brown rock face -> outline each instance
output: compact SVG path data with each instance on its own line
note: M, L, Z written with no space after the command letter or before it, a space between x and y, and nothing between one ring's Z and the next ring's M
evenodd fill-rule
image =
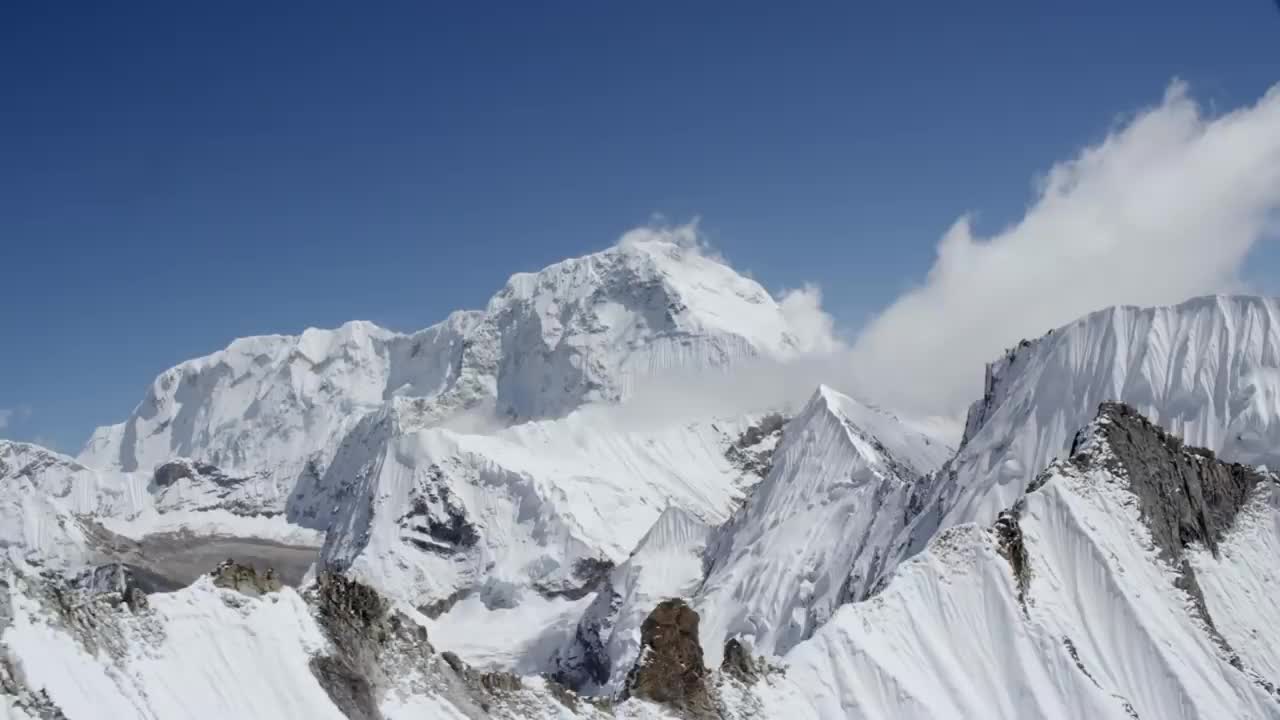
M721 670L736 677L740 680L749 684L754 682L759 677L760 671L754 658L737 638L731 638L725 644Z
M214 584L219 587L235 590L243 594L255 597L273 592L277 592L284 586L271 568L267 568L264 573L259 574L253 566L241 564L229 559L217 565L213 572Z
M641 627L641 655L627 677L624 694L666 705L688 716L701 718L717 716L707 688L707 672L698 638L699 616L680 599L672 599L660 603L651 613Z

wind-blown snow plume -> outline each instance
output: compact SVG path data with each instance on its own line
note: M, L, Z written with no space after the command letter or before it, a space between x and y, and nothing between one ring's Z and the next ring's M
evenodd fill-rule
M870 323L854 344L859 372L872 387L889 389L893 397L878 397L905 412L958 413L981 389L976 384L983 363L1021 338L1033 337L1097 308L1115 304L1162 305L1239 286L1241 266L1256 243L1275 231L1275 213L1280 207L1280 85L1254 104L1219 116L1206 115L1181 82L1173 82L1161 102L1118 127L1100 143L1053 167L1038 184L1036 198L1020 222L989 238L974 237L968 216L960 218L939 241L937 258L923 285L906 292Z

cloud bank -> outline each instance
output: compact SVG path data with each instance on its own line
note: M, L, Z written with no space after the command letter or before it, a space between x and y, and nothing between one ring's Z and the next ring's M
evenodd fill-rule
M1253 104L1224 114L1209 114L1191 97L1185 84L1174 81L1159 102L1118 124L1102 141L1053 166L1036 182L1032 200L1020 221L988 238L975 235L968 216L959 218L938 242L936 259L922 283L898 296L859 333L849 348L840 342L815 285L780 294L779 304L803 344L815 352L791 363L761 363L713 380L664 378L665 388L650 388L630 410L643 418L646 403L660 407L687 406L694 412L746 412L771 407L796 407L820 382L891 408L910 422L954 440L966 407L980 395L983 366L1020 339L1036 337L1094 311L1117 304L1156 305L1176 303L1198 295L1244 290L1241 270L1255 245L1276 233L1280 216L1280 84ZM684 225L641 228L624 235L621 244L659 237L718 259L695 222Z
M1280 86L1273 87L1258 103L1219 116L1207 116L1181 82L1173 82L1161 102L1116 128L1100 143L1055 166L1039 181L1033 201L1020 222L989 238L975 237L967 217L960 218L940 239L936 259L923 284L901 295L871 322L855 340L851 359L862 387L875 388L878 399L909 414L957 416L980 393L982 366L1021 338L1037 336L1095 310L1117 304L1154 305L1176 303L1190 297L1241 288L1241 267L1255 243L1275 232L1280 199Z

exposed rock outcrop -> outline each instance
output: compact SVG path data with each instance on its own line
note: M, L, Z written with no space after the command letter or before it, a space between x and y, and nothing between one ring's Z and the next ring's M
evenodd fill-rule
M578 600L593 592L608 587L610 573L614 568L614 563L606 558L588 558L580 558L573 566L573 580L552 585L544 584L535 584L535 588L544 598L562 598L570 600Z
M1259 484L1275 480L1247 466L1219 461L1211 450L1186 445L1126 404L1104 402L1099 409L1099 421L1093 427L1109 452L1096 452L1097 445L1085 434L1078 435L1073 443L1072 461L1084 469L1099 464L1128 479L1131 491L1137 495L1143 516L1163 557L1172 562L1178 561L1189 544L1202 544L1216 556L1220 541Z
M1026 610L1026 593L1030 583L1030 563L1019 521L1020 503L1012 509L1001 513L994 526L1000 554L1009 562L1018 590L1018 599L1025 614Z
M788 419L777 413L770 413L741 433L725 452L725 457L743 473L743 484L749 486L754 485L767 476L772 467L773 455Z
M731 638L725 643L721 671L749 684L755 682L760 676L763 669L745 646L736 638Z
M246 488L252 488L254 481L261 481L262 477L229 475L214 464L186 458L180 458L158 465L153 472L150 490L155 493L157 506L163 510L175 509L192 510L224 509L235 514L244 515L273 515L275 511L264 506L251 490L247 496L244 492Z
M429 692L449 700L465 717L478 719L491 717L522 718L552 699L526 687L520 677L510 672L476 670L451 651L437 653L428 640L426 629L394 607L372 588L340 574L323 573L305 595L334 649L327 655L313 659L310 668L335 704L352 720L382 720L379 708L383 696L394 687L400 692ZM555 701L564 704L557 695Z
M93 594L117 594L120 600L133 612L140 612L148 607L147 594L157 591L156 583L149 581L147 574L122 563L111 563L84 570L76 579L74 585L77 589Z
M273 592L278 592L283 586L282 582L276 575L273 569L267 568L260 574L255 567L228 559L219 564L212 573L214 586L230 589L254 597Z
M1162 558L1178 571L1176 585L1192 599L1193 613L1203 621L1212 637L1237 667L1243 667L1225 638L1219 633L1207 607L1194 569L1185 554L1190 545L1203 546L1217 557L1219 544L1260 485L1277 483L1275 477L1241 464L1219 461L1211 450L1187 445L1126 404L1109 402L1100 404L1098 419L1073 439L1070 462L1085 471L1100 468L1128 481L1128 489L1136 496L1140 513Z
M671 599L662 602L652 611L641 627L641 654L626 680L624 695L663 704L690 718L709 718L718 717L709 689L708 672L703 663L703 655L698 636L699 615L681 599Z
M311 669L334 703L352 720L380 720L382 716L378 708L378 693L387 683L383 665L388 645L397 640L423 658L433 652L424 629L391 612L388 603L373 588L335 573L322 573L306 596L334 648L333 654L312 659Z
M432 463L424 476L417 481L411 491L409 512L398 518L397 523L404 532L402 536L420 550L448 556L472 547L480 540L479 530L469 518L465 508L461 502L451 491L443 469L438 465Z

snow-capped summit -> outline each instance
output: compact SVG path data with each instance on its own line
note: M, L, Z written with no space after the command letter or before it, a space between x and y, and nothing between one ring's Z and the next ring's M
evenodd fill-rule
M458 312L433 327L406 336L366 322L351 322L335 330L310 329L297 336L272 335L236 340L223 350L179 365L159 375L125 423L97 429L79 457L88 466L147 471L175 456L191 457L237 473L268 472L275 480L281 500L305 473L322 473L339 443L362 416L399 397L400 412L417 425L430 426L464 410L480 408L507 422L561 416L586 402L619 400L638 382L658 372L715 370L753 356L789 357L806 349L777 303L760 286L717 261L656 231L598 253L554 264L538 272L515 274L482 311Z
M891 413L863 404L826 387L820 387L802 412L785 428L768 477L759 485L745 508L720 530L710 549L711 568L696 603L702 615L704 652L716 662L728 637L747 636L758 651L781 654L814 632L840 604L862 598L881 577L892 540L906 522L922 477L949 458L951 449L907 427Z

